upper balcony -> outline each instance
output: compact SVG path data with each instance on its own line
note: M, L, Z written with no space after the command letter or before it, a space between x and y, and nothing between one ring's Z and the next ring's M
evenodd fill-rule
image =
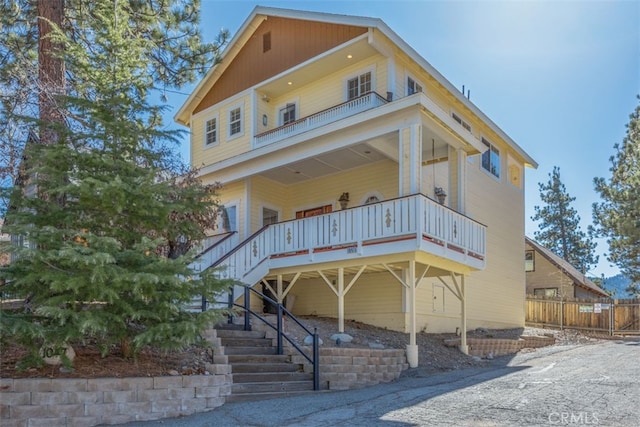
M375 92L370 92L361 96L292 122L268 131L256 135L254 141L255 147L258 147L277 142L283 139L303 133L322 126L363 112L378 107L387 103L387 100Z

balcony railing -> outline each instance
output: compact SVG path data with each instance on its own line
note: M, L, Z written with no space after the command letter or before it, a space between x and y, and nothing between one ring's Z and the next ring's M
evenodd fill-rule
M224 276L251 284L262 277L249 276L253 270L265 275L270 267L281 267L343 259L411 251L425 251L482 270L485 265L486 239L486 226L454 211L422 195L414 195L307 218L293 220L266 226L211 265L219 268Z
M364 95L306 117L300 119L285 125L262 133L255 136L255 147L270 144L285 138L293 136L354 115L383 105L388 102L385 98L374 92L370 92Z

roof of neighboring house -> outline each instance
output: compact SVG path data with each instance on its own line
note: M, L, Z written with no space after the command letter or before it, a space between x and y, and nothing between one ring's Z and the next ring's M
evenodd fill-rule
M539 243L525 235L525 242L532 247L546 259L554 265L570 278L574 283L575 285L607 298L609 295L603 289L597 286L594 282L589 279L572 265L549 249L543 246Z
M175 121L185 125L189 124L189 114L201 100L200 92L210 90L229 64L247 42L251 34L244 34L248 31L252 33L256 30L260 23L270 16L275 17L313 21L373 28L381 32L447 89L457 100L467 107L493 130L523 158L526 165L534 168L538 166L537 162L530 156L513 140L431 65L379 18L357 16L295 10L260 6L256 6L252 12L226 46L221 55L222 60L209 70L174 116Z

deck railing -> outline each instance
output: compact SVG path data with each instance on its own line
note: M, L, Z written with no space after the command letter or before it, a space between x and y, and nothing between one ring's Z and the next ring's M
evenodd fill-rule
M223 277L242 281L244 277L270 259L292 257L292 266L299 261L294 258L300 255L311 257L318 253L332 250L347 249L348 253L363 254L363 248L382 243L414 241L413 250L421 250L452 258L459 262L467 262L472 266L484 265L486 246L486 226L448 208L423 195L419 194L352 208L317 216L278 223L264 227L212 265L218 268Z
M387 103L386 99L374 92L370 92L359 97L295 121L285 125L259 134L255 136L255 145L256 147L272 143L287 137L289 137L317 128L321 126L380 106Z

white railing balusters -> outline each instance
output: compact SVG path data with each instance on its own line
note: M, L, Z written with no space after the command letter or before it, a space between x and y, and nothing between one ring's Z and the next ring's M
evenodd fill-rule
M362 254L364 245L391 242L398 240L414 239L420 249L428 252L432 250L442 256L444 250L450 250L443 255L462 262L460 256L475 258L474 265L485 256L486 227L422 195L415 195L338 211L322 215L269 225L234 249L225 252L225 257L214 266L221 268L221 276L240 280L267 259L305 255L313 257L313 253L355 247L350 253ZM443 249L433 249L432 243ZM298 263L294 258L291 265Z
M362 96L325 110L272 130L264 132L255 136L255 146L260 146L272 143L287 137L289 137L314 129L321 126L365 111L385 104L387 101L375 92L370 92Z

